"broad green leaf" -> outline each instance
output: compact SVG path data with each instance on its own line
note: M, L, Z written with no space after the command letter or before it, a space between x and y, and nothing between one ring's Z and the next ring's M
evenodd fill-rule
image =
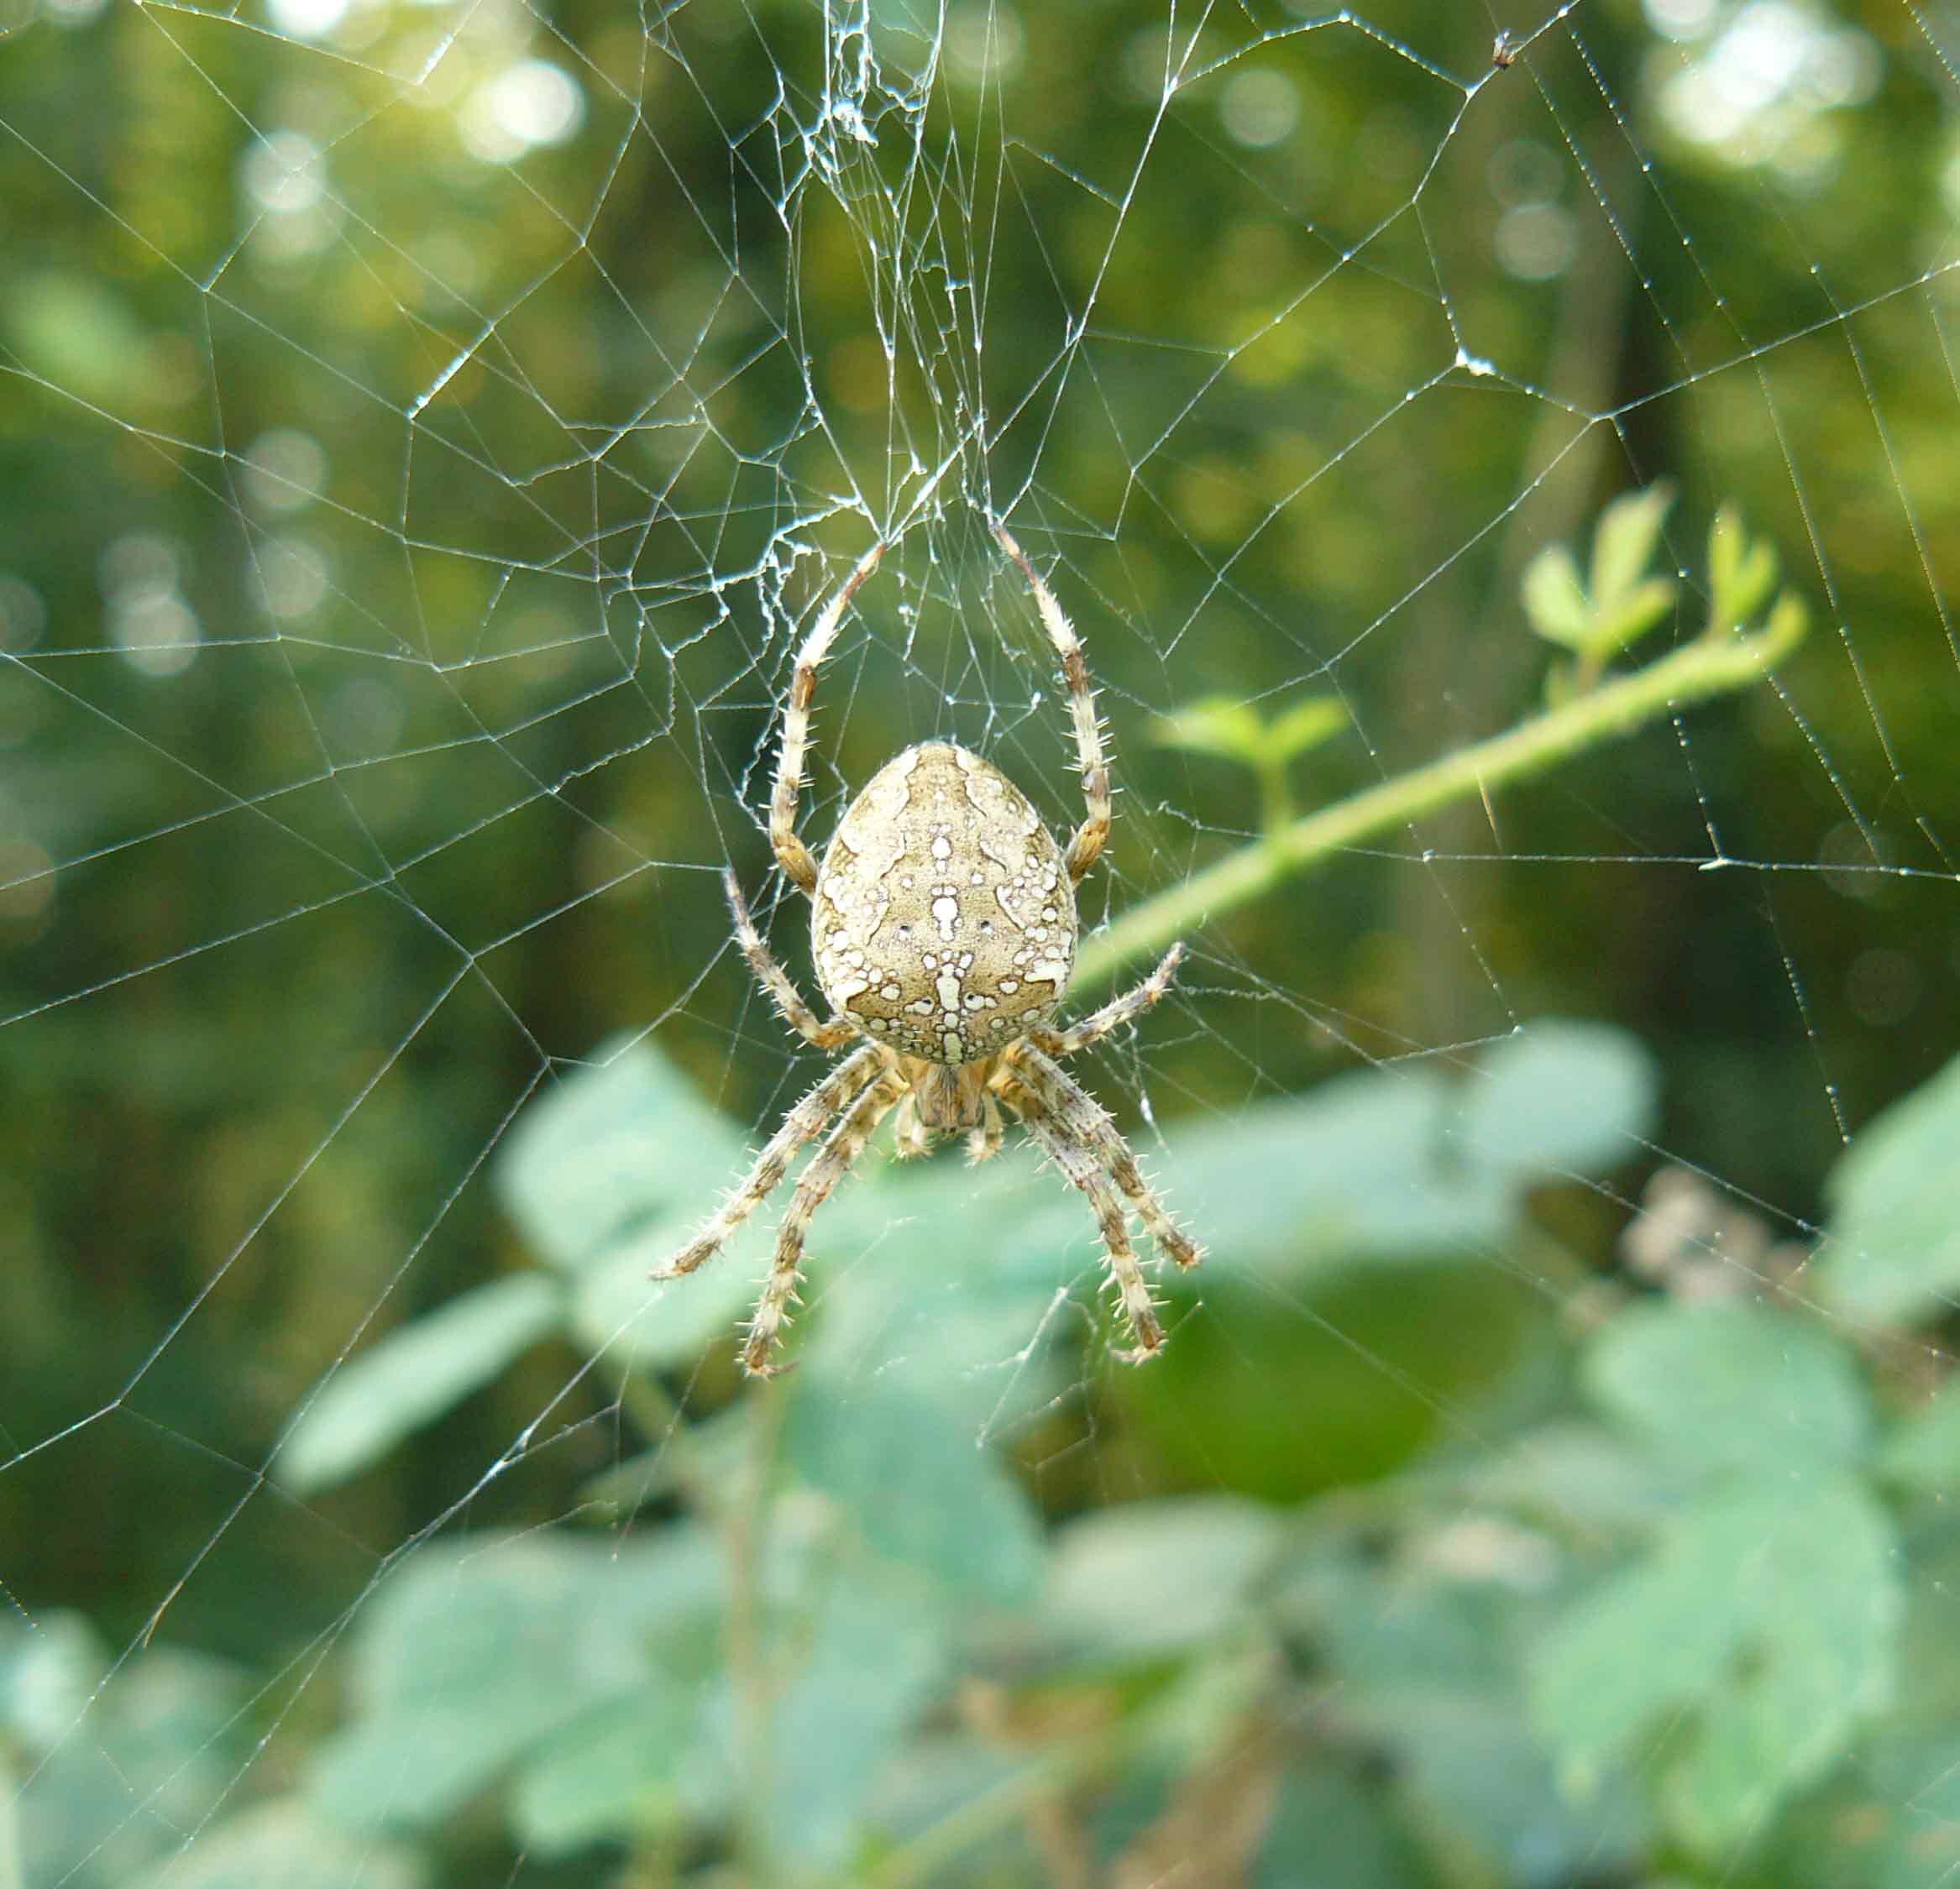
M815 1375L799 1387L787 1444L789 1460L804 1480L841 1505L861 1541L881 1560L916 1570L950 1598L1006 1606L1026 1598L1040 1583L1042 1546L1031 1504L993 1453L977 1446L965 1414L887 1374L848 1388Z
M1359 1778L1319 1762L1308 1761L1294 1767L1281 1779L1251 1881L1255 1889L1295 1889L1309 1881L1318 1889L1423 1889L1436 1880L1423 1859L1421 1848L1397 1821L1383 1793L1366 1789Z
M95 1889L122 1889L183 1848L185 1835L220 1814L249 1755L249 1687L243 1673L207 1656L158 1644L112 1663L81 1616L58 1610L0 1633L0 1881L13 1862L22 1889L71 1881Z
M1850 1747L1855 1734L1889 1704L1902 1603L1897 1542L1889 1520L1855 1482L1847 1478L1799 1504L1759 1547L1750 1583L1752 1657L1701 1707L1699 1733L1669 1769L1662 1795L1670 1824L1688 1844L1704 1855L1718 1858L1763 1824L1782 1802L1831 1768Z
M1470 1880L1547 1885L1575 1881L1637 1855L1647 1818L1636 1802L1619 1790L1574 1806L1561 1795L1549 1756L1531 1733L1519 1676L1523 1656L1544 1630L1545 1604L1527 1560L1490 1547L1487 1577L1448 1572L1447 1551L1402 1557L1386 1567L1360 1553L1323 1573L1323 1615L1316 1636L1342 1703L1343 1717L1370 1747L1390 1756L1428 1828L1449 1828L1482 1867Z
M1253 1889L1297 1889L1308 1882L1317 1889L1425 1889L1437 1880L1423 1859L1421 1847L1397 1820L1386 1794L1366 1788L1359 1776L1311 1761L1291 1769L1281 1779L1251 1879Z
M490 1380L559 1322L563 1295L554 1279L528 1272L460 1295L446 1305L389 1333L337 1368L283 1439L274 1465L278 1479L296 1493L309 1494L342 1482L379 1460L401 1439L424 1426Z
M1542 549L1527 568L1522 583L1522 598L1528 621L1539 636L1577 651L1589 646L1594 615L1570 551L1560 545Z
M662 1279L652 1276L685 1243L719 1196L705 1190L699 1211L662 1219L617 1243L582 1272L573 1293L569 1322L576 1341L589 1353L603 1355L616 1368L647 1370L677 1363L733 1341L736 1325L754 1302L774 1237L774 1217L765 1209L730 1239L723 1251L700 1269L678 1279Z
M1960 1288L1960 1194L1953 1181L1956 1151L1960 1149L1960 1058L1866 1125L1827 1176L1828 1236L1813 1273L1832 1302L1856 1319L1884 1326L1905 1326L1951 1312Z
M1232 758L1256 766L1265 758L1265 730L1258 712L1248 703L1229 697L1212 697L1199 699L1158 720L1154 731L1159 745Z
M550 1858L609 1837L621 1842L661 1833L712 1808L687 1787L690 1771L727 1766L727 1750L703 1734L698 1691L661 1673L592 1709L553 1735L523 1761L511 1796L513 1830L524 1847Z
M1470 1164L1528 1175L1595 1173L1635 1158L1656 1121L1659 1078L1652 1055L1632 1036L1606 1026L1552 1019L1535 1023L1482 1052L1460 1089L1450 1132Z
M1722 1482L1666 1529L1653 1554L1579 1601L1543 1637L1529 1667L1534 1719L1558 1757L1568 1788L1583 1799L1618 1761L1636 1759L1659 1726L1672 1726L1662 1798L1671 1824L1685 1841L1712 1855L1757 1825L1778 1802L1827 1769L1889 1696L1900 1606L1894 1537L1889 1520L1852 1478L1840 1477L1801 1487Z
M840 1561L820 1589L817 1616L798 1633L804 1657L789 1673L779 1664L772 1677L783 1685L772 1716L771 1792L763 1813L778 1852L799 1880L836 1873L859 1839L865 1803L947 1676L946 1622L937 1608L915 1593Z
M419 1889L430 1880L427 1863L406 1848L376 1839L369 1833L344 1834L312 1813L298 1799L285 1797L249 1806L213 1828L202 1831L169 1860L129 1885L129 1889Z
M1207 1267L1249 1272L1297 1271L1305 1260L1342 1267L1378 1258L1395 1261L1472 1247L1496 1238L1509 1217L1507 1190L1492 1175L1453 1156L1444 1133L1454 1093L1439 1070L1403 1067L1333 1078L1305 1095L1181 1127L1156 1170L1175 1210L1202 1232L1210 1251Z
M1830 1328L1815 1318L1743 1303L1695 1303L1669 1300L1638 1302L1618 1314L1594 1340L1583 1364L1584 1380L1594 1402L1627 1430L1673 1461L1700 1468L1746 1468L1793 1478L1815 1477L1856 1463L1869 1445L1873 1415L1855 1357Z
M745 1140L735 1123L711 1107L668 1060L645 1044L615 1039L599 1049L593 1063L563 1077L555 1087L538 1091L507 1138L495 1171L500 1199L529 1247L556 1268L582 1269L654 1220L705 1217L744 1168Z
M1217 1636L1239 1620L1252 1593L1273 1569L1287 1528L1279 1512L1247 1499L1206 1496L1136 1502L1091 1513L1065 1525L1055 1539L1046 1586L1035 1625L1056 1656L1154 1658Z
M1317 696L1301 700L1276 715L1264 730L1262 746L1266 759L1274 761L1285 761L1312 750L1350 725L1348 707L1335 697Z
M721 1572L712 1543L692 1531L673 1531L627 1546L559 1536L487 1537L422 1550L363 1609L352 1667L353 1719L321 1748L312 1781L313 1801L321 1812L353 1828L428 1824L447 1814L521 1755L599 1703L658 1681L661 1672L694 1657L719 1619Z
M1657 1524L1679 1504L1681 1478L1678 1466L1657 1464L1650 1452L1624 1436L1590 1423L1555 1421L1470 1464L1465 1485L1478 1500L1529 1518L1541 1517L1591 1528L1622 1528Z
M1878 1457L1879 1468L1888 1476L1910 1487L1941 1494L1960 1488L1960 1380L1949 1379L1927 1404L1896 1424L1886 1438Z

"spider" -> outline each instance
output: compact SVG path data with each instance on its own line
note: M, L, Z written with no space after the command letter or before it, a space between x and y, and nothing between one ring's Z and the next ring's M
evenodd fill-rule
M897 1153L922 1154L940 1133L964 1133L972 1160L989 1159L1002 1144L1004 1106L1091 1205L1132 1346L1117 1356L1140 1363L1161 1349L1164 1336L1128 1233L1130 1211L1181 1269L1197 1264L1203 1250L1172 1222L1108 1115L1059 1065L1155 1004L1168 988L1183 946L1174 945L1148 979L1069 1028L1047 1023L1067 990L1079 931L1074 890L1103 849L1111 823L1108 776L1082 646L1059 604L1004 525L994 521L993 534L1030 588L1066 679L1087 814L1063 852L1024 794L988 760L950 742L909 746L883 767L846 809L820 870L794 829L817 673L853 596L876 568L885 546L873 545L820 615L796 658L772 794L770 838L781 871L811 899L815 968L833 1016L821 1022L762 942L733 871L723 875L736 940L755 976L792 1028L819 1049L857 1046L790 1110L744 1180L691 1242L652 1276L675 1278L705 1264L782 1180L796 1151L825 1133L794 1194L739 1356L748 1375L774 1375L773 1353L795 1290L810 1218L894 1107Z

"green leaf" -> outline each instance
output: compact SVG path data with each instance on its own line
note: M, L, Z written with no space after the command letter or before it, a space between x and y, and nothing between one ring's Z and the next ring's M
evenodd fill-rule
M626 1842L658 1834L713 1809L702 1792L688 1788L689 1772L726 1765L728 1755L717 1743L703 1740L697 1692L660 1674L622 1696L606 1701L555 1733L522 1766L512 1790L511 1821L521 1845L551 1858L605 1838Z
M1332 1079L1307 1095L1240 1112L1231 1122L1181 1127L1171 1138L1162 1176L1173 1201L1211 1245L1210 1267L1244 1271L1297 1269L1306 1254L1332 1268L1379 1258L1398 1264L1449 1251L1470 1251L1507 1236L1523 1190L1546 1174L1585 1174L1625 1161L1651 1122L1655 1081L1647 1054L1623 1033L1594 1026L1545 1022L1492 1049L1469 1079L1452 1081L1439 1070L1400 1066Z
M916 1594L841 1562L822 1592L822 1606L810 1630L806 1655L778 1699L770 1725L774 1749L769 1774L773 1786L763 1812L777 1853L801 1876L837 1871L859 1839L863 1805L945 1680L948 1667L946 1621L937 1609Z
M1735 508L1726 505L1718 510L1711 528L1709 554L1711 591L1711 623L1716 629L1737 628L1752 619L1768 599L1777 578L1778 560L1774 547L1766 537L1751 542Z
M1598 1172L1638 1155L1658 1117L1659 1074L1652 1054L1630 1034L1606 1026L1554 1018L1535 1022L1481 1053L1471 1074L1460 1087L1449 1132L1474 1164L1537 1177L1547 1174Z
M1039 1583L1044 1557L1032 1505L993 1454L977 1446L965 1415L888 1374L845 1388L814 1376L799 1388L787 1445L789 1460L806 1481L845 1508L859 1537L879 1559L918 1571L948 1595L1004 1606L1025 1599Z
M351 1675L354 1717L320 1749L312 1782L313 1803L322 1813L354 1828L427 1824L448 1814L520 1756L598 1704L658 1682L664 1672L684 1671L720 1621L721 1572L714 1543L694 1529L672 1529L647 1541L621 1545L553 1536L484 1537L422 1550L388 1581L362 1611Z
M602 1045L592 1063L537 1096L506 1139L495 1172L500 1201L530 1248L555 1267L578 1269L602 1258L652 1221L705 1217L716 1201L715 1190L740 1174L745 1152L743 1138L731 1121L708 1105L681 1073L651 1048L621 1039Z
M1591 653L1602 656L1614 653L1632 645L1665 617L1674 607L1678 589L1672 579L1656 577L1636 584L1614 604L1600 606L1600 616L1589 646Z
M1591 1347L1582 1367L1586 1389L1601 1408L1666 1457L1696 1468L1746 1468L1787 1477L1811 1477L1856 1463L1870 1443L1873 1415L1856 1360L1846 1344L1818 1321L1748 1304L1648 1300L1630 1306L1609 1323Z
M1252 1878L1254 1889L1296 1889L1309 1882L1317 1889L1423 1889L1436 1881L1418 1845L1393 1817L1386 1794L1365 1789L1358 1779L1318 1762L1305 1761L1290 1770L1281 1780Z
M1672 488L1664 482L1612 500L1602 511L1595 531L1590 586L1593 608L1601 619L1617 617L1652 563L1665 516L1673 501ZM1666 586L1671 603L1672 585Z
M1303 699L1275 716L1263 731L1262 746L1265 758L1271 762L1284 761L1313 748L1349 725L1349 710L1339 699L1327 695Z
M385 1336L337 1368L282 1441L274 1465L278 1479L297 1493L308 1494L333 1486L371 1465L401 1440L498 1375L512 1360L558 1325L562 1296L553 1279L528 1272L463 1294L439 1309Z
M1518 1557L1491 1554L1485 1578L1447 1572L1449 1555L1416 1553L1383 1565L1365 1551L1328 1566L1321 1574L1324 1612L1317 1632L1344 1714L1365 1748L1388 1756L1430 1828L1449 1828L1465 1860L1474 1854L1482 1866L1453 1873L1452 1881L1548 1884L1608 1878L1639 1854L1646 1818L1624 1791L1574 1807L1561 1795L1549 1757L1531 1729L1519 1677L1522 1656L1544 1630L1544 1601L1530 1569L1533 1537L1522 1536ZM1475 1553L1480 1517L1461 1518L1465 1543ZM1428 1537L1439 1548L1456 1527L1447 1523Z
M1956 1149L1960 1149L1960 1058L1863 1127L1826 1180L1829 1232L1813 1272L1828 1298L1842 1311L1863 1322L1897 1327L1950 1314L1960 1287L1960 1201L1952 1181Z
M1907 1486L1939 1494L1960 1488L1960 1379L1949 1379L1927 1404L1898 1423L1887 1437L1879 1456L1879 1467L1885 1475Z
M1160 745L1220 756L1256 766L1265 759L1265 729L1258 713L1250 704L1229 697L1210 697L1192 703L1156 722L1155 733Z
M1567 1787L1581 1798L1597 1787L1611 1764L1636 1758L1660 1725L1672 1726L1661 1799L1674 1829L1699 1852L1718 1855L1842 1756L1859 1726L1884 1708L1889 1695L1901 1604L1896 1540L1889 1520L1853 1478L1841 1476L1803 1486L1725 1481L1665 1530L1654 1553L1574 1605L1543 1638L1529 1669L1534 1719L1558 1755Z
M426 1863L403 1847L375 1839L371 1832L344 1834L317 1818L296 1799L283 1798L251 1806L180 1849L164 1864L131 1884L131 1889L420 1889L429 1879Z
M1150 1659L1217 1637L1239 1620L1255 1587L1271 1572L1285 1539L1287 1526L1279 1511L1244 1498L1203 1496L1134 1502L1083 1515L1063 1526L1057 1536L1035 1625L1056 1650L1077 1656Z
M1706 1856L1721 1856L1763 1823L1790 1796L1831 1768L1850 1748L1856 1733L1889 1704L1902 1603L1897 1541L1889 1519L1847 1478L1796 1509L1758 1549L1760 1578L1750 1584L1757 1656L1701 1707L1700 1735L1669 1771L1662 1796L1672 1824L1686 1842Z
M1540 552L1528 566L1522 582L1522 599L1530 625L1542 637L1575 651L1585 650L1591 640L1594 616L1571 552L1563 546L1551 546Z

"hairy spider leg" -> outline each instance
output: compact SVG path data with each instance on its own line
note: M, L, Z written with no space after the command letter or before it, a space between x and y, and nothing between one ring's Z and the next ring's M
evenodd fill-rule
M1132 1153L1106 1111L1052 1060L1030 1043L1012 1048L1004 1058L1021 1085L1037 1097L1073 1135L1090 1149L1137 1214L1158 1248L1183 1270L1201 1264L1204 1250L1178 1227L1137 1167Z
M1025 1033L1027 1039L1048 1056L1057 1060L1071 1056L1097 1042L1129 1020L1154 1006L1168 992L1176 967L1183 955L1184 945L1174 944L1150 977L1068 1028L1060 1031L1046 1023L1033 1024Z
M810 713L819 666L825 657L853 595L876 568L885 548L882 541L871 547L824 609L798 654L783 721L780 755L772 793L770 840L783 871L806 894L814 892L818 875L817 865L795 830L799 793L810 735Z
M873 1081L886 1055L876 1044L867 1044L836 1067L790 1110L742 1184L683 1250L651 1275L657 1279L674 1278L692 1272L711 1258L779 1184L796 1152L824 1129L837 1109Z
M737 942L753 974L789 1025L815 1047L829 1051L863 1035L862 1028L852 1019L841 1016L821 1023L769 951L758 934L732 869L723 872L725 891L734 918Z
M781 1226L771 1269L748 1325L740 1358L744 1371L752 1377L771 1377L783 1368L769 1362L794 1291L810 1222L819 1206L861 1154L871 1134L904 1092L903 1079L895 1068L888 1067L857 1099L834 1127L802 1175Z
M1111 811L1109 776L1082 646L1060 604L1004 523L995 520L992 526L998 542L1021 573L1034 597L1042 623L1059 656L1068 692L1087 813L1066 850L1066 862L1072 887L1078 884L1103 850L1110 829Z
M1154 1303L1129 1241L1124 1211L1099 1155L1031 1086L1019 1079L1010 1066L1002 1068L993 1081L1003 1101L1019 1117L1032 1138L1061 1170L1087 1198L1096 1217L1108 1268L1124 1316L1135 1341L1134 1348L1116 1354L1123 1363L1140 1363L1156 1354L1165 1341Z

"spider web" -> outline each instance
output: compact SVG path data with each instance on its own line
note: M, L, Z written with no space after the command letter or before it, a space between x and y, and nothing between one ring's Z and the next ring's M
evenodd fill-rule
M1947 1881L1959 1855L1940 1678L1907 1673L1955 1624L1942 1535L1913 1504L1957 1462L1919 1405L1948 1370L1947 1282L1870 1283L1868 1226L1951 1228L1925 1162L1873 1122L1957 1048L1952 10L1756 0L1495 8L855 7L802 1L587 13L387 0L0 0L0 987L13 1159L0 1179L0 1886L267 1881L297 1855L321 1884L676 1880L753 1810L726 1794L743 1770L745 1682L698 1724L636 1665L651 1614L575 1657L631 1671L652 1716L526 1758L598 1707L551 1692L590 1571L559 1557L597 1541L633 1607L789 1606L838 1574L820 1519L1030 1630L1067 1674L1185 1662L1177 1735L1139 1736L1086 1844L1173 1881L1197 1855L1256 1856L1277 1882L1296 1829L1330 1881L1470 1881L1409 1833L1441 1827L1506 1882L1630 1880L1635 1859L1674 1856L1684 1881L1797 1880L1791 1847L1814 1828L1858 1851L1818 1880ZM815 1078L730 945L723 867L807 991L802 902L785 895L765 835L778 715L821 603L874 541L887 543L816 694L804 833L903 745L957 739L990 756L1057 828L1079 817L1066 699L991 518L1010 523L1082 631L1114 751L1111 852L1082 890L1089 965L1072 1012L1142 976L1175 937L1188 952L1171 997L1082 1060L1211 1260L1166 1283L1166 1358L1140 1377L1116 1361L1093 1222L1060 1176L1010 1154L901 1174L875 1152L815 1224L794 1400L741 1392L726 1342L765 1261L780 1195L711 1273L654 1285L649 1270ZM1560 543L1585 564L1602 507L1664 484L1650 568L1675 588L1614 675L1689 647L1715 595L1718 512L1779 552L1812 628L1766 675L1384 822L1192 903L1317 807L1388 791L1548 707L1533 559ZM825 1725L874 1667L878 1801L782 1757L774 1767L813 1880L852 1879L1044 1738L1081 1737L987 1693L914 1587L825 1603L777 1704ZM1816 1640L1763 1651L1727 1620L1732 1575L1788 1557ZM1070 1833L1030 1812L994 1877L1065 1881ZM655 1816L605 1767L704 1739ZM1685 1633L1669 1595L1696 1595L1709 1646L1669 1679L1617 1670ZM494 1719L502 1729L444 1783L415 1768ZM415 1666L446 1599L466 1634L435 1656L454 1694Z

